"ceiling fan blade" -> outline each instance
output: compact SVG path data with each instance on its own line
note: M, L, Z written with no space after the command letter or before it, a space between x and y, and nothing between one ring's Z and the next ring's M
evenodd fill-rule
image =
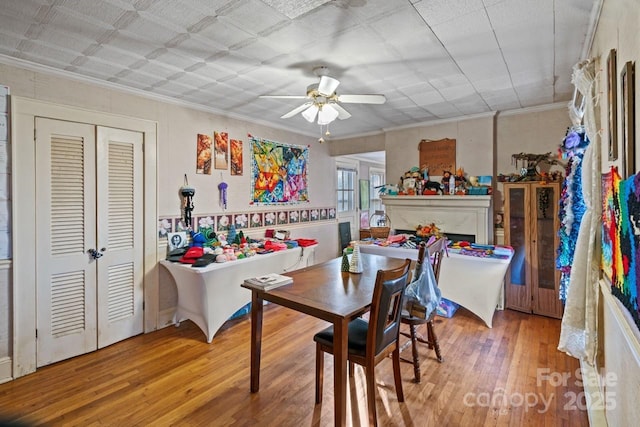
M290 111L282 116L280 117L283 119L289 118L294 116L302 111L306 109L314 103L312 102L308 102L301 105Z
M258 97L261 98L281 99L305 99L308 97L305 95L262 95Z
M318 86L318 93L324 96L331 96L336 90L340 83L337 79L324 75L319 78L320 80Z
M373 95L348 95L344 94L338 96L338 101L344 103L353 103L376 104L383 104L387 101L384 95L377 94Z
M351 114L341 106L337 103L333 103L329 105L332 105L338 112L338 119L342 120L347 119L352 116L351 115Z

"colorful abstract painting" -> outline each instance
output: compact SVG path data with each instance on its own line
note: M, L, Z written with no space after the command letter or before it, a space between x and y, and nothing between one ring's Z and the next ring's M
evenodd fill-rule
M603 256L609 241L611 242L611 278L612 294L617 297L628 310L638 328L640 329L640 307L638 299L640 279L640 173L632 176L625 180L621 180L616 170L612 170L611 189L607 193L603 193L603 209L606 205L608 212L603 214L603 223L610 220L610 225L603 224Z
M271 205L294 204L308 201L307 172L309 152L308 147L284 144L272 141L252 137L250 141L251 155L251 188L252 194L251 203L261 205Z
M230 139L231 159L231 175L238 176L243 176L243 141L234 139Z

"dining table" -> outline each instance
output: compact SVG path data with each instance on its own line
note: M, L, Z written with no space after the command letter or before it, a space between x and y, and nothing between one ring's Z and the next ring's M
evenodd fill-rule
M334 414L336 426L346 426L347 387L348 325L350 321L368 311L371 306L377 271L399 268L405 260L378 255L362 253L360 258L362 273L342 272L342 258L338 258L322 263L283 274L292 278L294 282L267 291L253 287L246 283L242 286L252 291L251 317L251 365L250 392L255 393L259 392L263 312L264 301L268 301L326 321L334 325ZM311 343L315 331L309 331L309 339Z
M480 318L488 328L492 327L493 316L496 310L502 310L504 306L503 299L504 278L513 256L513 250L503 257L480 257L466 254L462 251L449 248L442 260L438 284L442 297L459 304ZM372 253L402 259L408 258L413 260L417 259L418 250L413 248L382 246L371 244L360 244L360 253Z
M185 264L164 260L159 263L171 274L174 279L178 295L177 307L172 322L178 327L183 320L192 320L205 334L207 343L211 343L215 335L225 322L237 311L250 302L250 292L239 286L246 279L261 275L290 271L313 264L317 244L306 247L299 247L262 254L223 263L212 263L203 267L194 267L190 264Z

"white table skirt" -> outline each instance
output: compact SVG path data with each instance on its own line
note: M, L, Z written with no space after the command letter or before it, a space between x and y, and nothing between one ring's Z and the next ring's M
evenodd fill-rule
M187 264L175 263L164 260L159 263L169 270L175 281L178 293L178 305L173 319L177 326L182 320L192 320L204 333L209 344L218 330L236 311L251 301L251 291L240 286L245 279L272 273L281 273L306 267L313 264L316 245L304 248L300 247L223 263L213 263L205 267L197 268Z
M503 281L511 259L482 258L458 254L450 251L448 256L443 257L438 285L444 298L455 302L464 307L482 319L488 327L492 328L492 320L496 307L502 308L502 299ZM413 260L417 259L418 250L405 248L384 247L375 245L362 245L360 247L361 252L377 254L397 258L409 258Z

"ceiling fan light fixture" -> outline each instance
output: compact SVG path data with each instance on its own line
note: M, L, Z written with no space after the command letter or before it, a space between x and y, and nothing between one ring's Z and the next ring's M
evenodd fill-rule
M325 104L321 106L318 115L318 125L327 125L333 121L337 118L339 114L337 110L333 106L329 104Z
M312 104L311 106L304 110L301 114L308 122L313 123L317 114L318 114L319 109L317 105L316 104Z
M331 96L336 90L340 83L337 79L331 77L326 75L322 75L320 79L318 86L318 92L322 95L327 96Z

